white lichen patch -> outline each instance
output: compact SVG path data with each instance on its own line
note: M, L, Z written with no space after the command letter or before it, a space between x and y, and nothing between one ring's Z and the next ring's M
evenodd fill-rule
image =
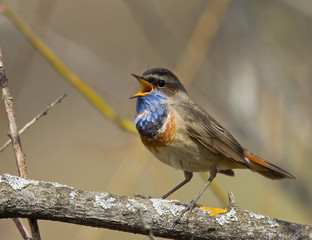
M205 210L201 208L199 208L204 214L208 214L210 217L210 215L212 212L212 210L210 209Z
M127 202L126 207L129 211L134 212L136 212L138 208L139 209L144 210L148 210L147 206L143 204L140 203L134 199L128 199L128 204Z
M251 212L245 211L245 212L249 214L250 218L254 218L259 220L262 219L267 219L267 223L271 226L270 227L274 228L275 227L279 227L279 223L274 219L270 217L264 216L263 215Z
M62 187L67 188L73 189L73 187L70 187L66 185L54 182L49 182L53 187L62 188Z
M9 174L5 174L2 176L0 176L0 182L7 182L13 190L19 190L25 188L29 185L31 184L33 185L37 185L41 182L40 181L34 180L24 179L20 177L11 175ZM54 182L46 182L44 183L50 184L54 187L59 187L73 189L75 188L65 185Z
M270 224L270 227L274 228L275 227L279 227L279 223L276 223L278 222L274 219L273 218L267 217L268 221L267 219L268 224Z
M76 195L77 197L78 192L76 190L72 190L74 191L71 191L69 195L71 199L75 199Z
M312 232L310 232L308 236L308 239L312 239ZM307 231L309 228L309 226L306 226Z
M136 212L136 208L134 207L135 206L130 203L127 203L125 207L130 211L132 212Z
M169 212L174 216L178 216L181 211L185 208L184 206L172 204L172 203L176 203L179 201L175 200L171 200L157 199L150 199L154 208L156 211L160 216L164 215Z
M20 177L11 175L9 174L3 174L4 178L1 178L1 181L6 181L13 190L20 190L27 187L27 186L31 184L36 185L40 184L39 183L39 181L31 180L24 179Z
M147 206L144 204L139 203L139 202L134 199L128 199L128 203L129 201L132 205L140 207L144 210L148 210Z
M264 219L266 217L264 216L263 215L251 212L249 212L249 214L250 218L254 218L260 220L260 219Z
M238 221L238 217L236 215L236 211L233 209L230 210L230 211L223 215L216 217L216 221L220 224L218 225L224 226L225 224L229 224L229 223L234 221Z
M103 209L109 209L116 206L116 199L112 197L106 198L108 197L108 193L101 193L95 196L95 202L100 205Z

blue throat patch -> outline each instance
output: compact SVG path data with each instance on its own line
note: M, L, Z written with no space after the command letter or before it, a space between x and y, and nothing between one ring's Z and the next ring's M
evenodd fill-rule
M137 97L136 108L137 113L135 117L134 123L137 129L141 136L148 138L153 138L157 136L159 130L162 126L166 119L167 115L166 95L158 91L154 91L149 94L144 96Z

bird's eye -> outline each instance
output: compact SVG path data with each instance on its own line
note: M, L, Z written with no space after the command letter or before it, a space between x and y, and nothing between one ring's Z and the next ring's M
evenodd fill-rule
M164 87L166 83L165 80L159 80L158 83L159 88L160 87Z

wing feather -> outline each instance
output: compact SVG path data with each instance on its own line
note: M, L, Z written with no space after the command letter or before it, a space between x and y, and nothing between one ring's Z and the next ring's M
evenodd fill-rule
M236 161L250 168L248 163L244 157L244 151L242 147L232 135L220 124L212 117L207 113L199 106L195 103L191 101L187 104L182 104L178 106L179 110L179 113L182 113L181 117L182 117L186 124L186 128L189 135L212 152L223 155Z

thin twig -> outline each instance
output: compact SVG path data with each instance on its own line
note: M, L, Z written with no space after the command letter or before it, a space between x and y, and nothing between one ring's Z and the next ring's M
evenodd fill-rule
M40 231L39 232L39 227L37 219L33 218L28 218L28 222L31 230L32 236L34 240L41 240Z
M2 56L2 54L0 51L0 79L2 95L3 100L9 123L9 138L10 136L12 142L15 155L18 168L19 174L22 178L27 178L27 174L25 160L21 145L19 136L17 131L17 127L15 119L15 117L13 109L13 99L10 94L9 91L8 85L8 81L6 77L5 72Z
M21 178L27 179L27 175L25 159L23 154L19 136L17 129L13 107L13 99L10 94L8 86L8 81L5 74L5 70L3 62L2 54L0 48L0 83L2 95L3 100L9 123L9 135L11 139L15 156L19 174ZM41 240L37 220L29 219L29 222L33 238L33 239L37 240Z
M20 135L31 126L39 119L43 116L47 115L48 110L56 105L56 104L61 102L63 98L67 96L68 95L64 94L61 96L53 102L49 104L46 108L30 121L22 127L18 133ZM0 152L1 152L11 143L11 139L10 139L0 148Z
M23 239L28 240L32 240L32 238L29 232L23 223L22 223L20 218L13 218L13 220L15 224L23 238Z

